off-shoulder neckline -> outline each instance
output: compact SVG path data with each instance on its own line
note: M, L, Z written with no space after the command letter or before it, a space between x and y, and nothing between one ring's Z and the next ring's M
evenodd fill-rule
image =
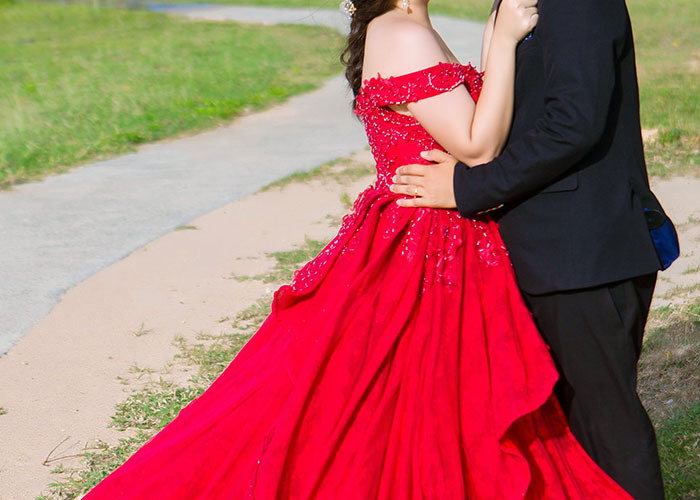
M418 75L434 69L446 66L449 67L459 67L463 69L472 69L478 72L474 66L470 63L464 64L457 62L439 62L433 65L411 72L403 74L390 76L386 77L382 77L380 73L373 77L363 80L358 95L363 94L366 88L367 88L372 84L381 81L385 81L398 80Z

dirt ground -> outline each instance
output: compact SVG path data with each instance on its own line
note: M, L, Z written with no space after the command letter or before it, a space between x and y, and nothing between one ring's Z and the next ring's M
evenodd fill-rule
M305 238L328 239L336 233L339 217L348 211L347 203L375 179L373 173L348 180L331 176L322 176L290 183L251 195L203 216L141 248L66 292L54 309L0 360L0 406L7 412L0 415L0 500L33 500L57 477L49 473L57 464L75 465L77 458L69 458L97 439L112 443L124 434L108 427L115 405L150 378L149 370L175 382L185 382L188 371L170 362L178 351L172 340L178 335L194 341L199 331L213 334L230 332L231 325L219 319L232 316L274 290L258 281L232 279L232 274L250 275L270 270L274 262L267 253L292 249L303 244ZM677 224L684 256L660 277L654 305L677 304L700 292L700 178L676 178L654 182L655 191ZM370 165L371 159L366 149L356 153L354 161ZM50 464L42 465L50 454Z

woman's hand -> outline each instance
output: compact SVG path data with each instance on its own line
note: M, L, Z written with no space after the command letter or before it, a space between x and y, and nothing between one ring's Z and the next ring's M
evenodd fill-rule
M533 30L538 20L537 0L502 0L499 8L494 30L494 36L505 37L517 43Z

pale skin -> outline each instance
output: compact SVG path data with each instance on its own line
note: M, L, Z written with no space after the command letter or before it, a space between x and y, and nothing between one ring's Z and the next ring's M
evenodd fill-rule
M513 101L516 45L538 23L536 0L503 0L498 15L498 22L494 23L495 12L490 17L485 31L482 49L481 70L485 72L482 90L477 105L462 84L450 91L417 102L393 106L394 111L414 116L426 130L449 154L437 149L422 153L423 158L434 163L427 165L408 165L398 168L390 188L393 192L413 197L397 199L397 205L404 206L444 208L456 208L452 182L455 165L458 160L472 166L488 162L499 154L504 145L511 124ZM363 81L379 74L383 77L406 74L443 62L455 63L459 62L432 26L428 12L428 0L410 0L410 8L402 9L398 0L396 8L374 19L368 26L363 67Z

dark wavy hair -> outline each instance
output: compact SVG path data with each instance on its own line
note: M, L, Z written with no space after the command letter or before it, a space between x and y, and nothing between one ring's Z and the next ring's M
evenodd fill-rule
M353 0L356 10L351 18L350 31L347 40L347 44L340 57L341 62L346 66L345 75L351 89L355 98L359 92L362 84L362 73L367 27L370 22L377 17L393 9L396 5L395 0ZM356 99L353 99L353 110L356 105Z

